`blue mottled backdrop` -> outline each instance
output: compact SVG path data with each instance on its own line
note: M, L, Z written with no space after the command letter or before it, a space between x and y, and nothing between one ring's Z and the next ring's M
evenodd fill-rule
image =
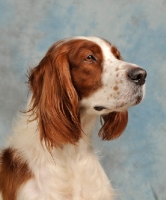
M18 109L23 109L26 102L28 91L26 84L27 79L25 75L28 68L36 65L45 53L52 43L65 37L80 35L95 35L105 38L118 47L126 61L136 63L146 69L148 73L146 92L146 97L142 104L129 110L129 123L127 128L123 135L115 141L109 142L101 142L102 148L102 153L101 162L105 170L118 194L115 200L166 200L166 88L166 0L101 0L61 0L1 0L0 3L0 147L4 147L6 138L11 132L12 123Z

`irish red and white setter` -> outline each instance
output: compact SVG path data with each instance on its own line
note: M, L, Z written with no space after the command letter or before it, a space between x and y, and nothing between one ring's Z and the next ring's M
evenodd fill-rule
M101 117L102 125L98 135L104 140L109 140L117 138L123 133L128 121L128 108L141 102L144 96L145 90L145 85L146 71L134 64L128 63L123 60L117 48L107 41L97 37L75 37L73 38L65 39L53 44L39 64L29 72L29 86L32 93L30 100L28 101L26 113L20 116L18 122L13 130L13 134L9 140L8 146L1 152L0 161L0 199L5 200L110 200L114 199L114 192L109 181L100 164L92 146L91 135L94 124L97 117Z

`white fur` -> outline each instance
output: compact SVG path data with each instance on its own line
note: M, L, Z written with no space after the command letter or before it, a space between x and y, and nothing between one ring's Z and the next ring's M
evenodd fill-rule
M76 146L69 144L57 149L54 148L51 152L48 151L44 143L41 144L37 127L37 122L35 121L28 123L28 117L26 114L21 117L18 124L15 127L13 136L9 139L9 146L18 150L21 155L23 160L27 162L34 176L29 181L22 185L18 192L17 200L113 200L114 192L107 177L106 176L98 160L98 158L92 146L91 137L91 132L95 122L97 115L107 113L113 111L126 109L131 105L134 98L133 96L134 84L128 81L125 74L128 67L136 67L134 65L118 60L112 55L109 48L105 42L99 38L91 37L87 38L81 37L83 39L94 41L101 47L104 56L102 80L104 86L89 97L81 100L80 105L86 108L81 114L81 125L84 133L83 137ZM104 106L108 108L100 112L94 110L94 105ZM113 88L117 83L119 90L119 95ZM140 94L144 93L144 87L140 87ZM114 76L117 72L119 73L118 77ZM123 84L120 84L120 80L123 80ZM110 98L111 94L114 98Z
M43 143L42 147L39 137L39 134L36 130L37 125L35 121L30 123L27 125L28 116L23 116L15 129L15 133L10 139L10 147L17 148L22 156L27 162L34 175L34 178L30 180L22 186L19 190L17 200L86 200L99 200L103 199L105 200L109 200L113 199L112 195L114 193L110 185L109 181L104 172L100 164L91 144L91 130L94 124L96 117L94 116L88 116L83 114L81 122L83 126L83 130L86 134L79 142L78 146L68 144L61 149L54 149L50 154Z

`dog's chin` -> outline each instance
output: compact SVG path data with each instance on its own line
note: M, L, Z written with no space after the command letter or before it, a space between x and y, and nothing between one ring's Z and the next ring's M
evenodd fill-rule
M135 101L133 105L133 106L137 105L141 103L143 99L143 95L138 95L135 99Z
M135 106L141 103L143 99L143 95L140 95L136 96L133 100L133 98L127 101L125 101L125 100L117 104L114 111L124 111L133 106Z
M115 101L114 104L115 105L109 105L108 103L106 104L98 104L94 105L91 111L92 111L92 113L96 114L97 112L100 116L100 114L107 114L111 112L122 112L128 109L133 106L137 105L142 102L143 98L143 94L139 94L135 95L132 95L130 99L129 96L127 99L126 96L123 100L123 97L120 101L120 99Z

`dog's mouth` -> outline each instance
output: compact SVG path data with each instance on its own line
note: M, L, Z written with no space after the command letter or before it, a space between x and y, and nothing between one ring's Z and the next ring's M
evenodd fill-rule
M101 111L107 108L103 106L94 106L94 109L97 111Z

